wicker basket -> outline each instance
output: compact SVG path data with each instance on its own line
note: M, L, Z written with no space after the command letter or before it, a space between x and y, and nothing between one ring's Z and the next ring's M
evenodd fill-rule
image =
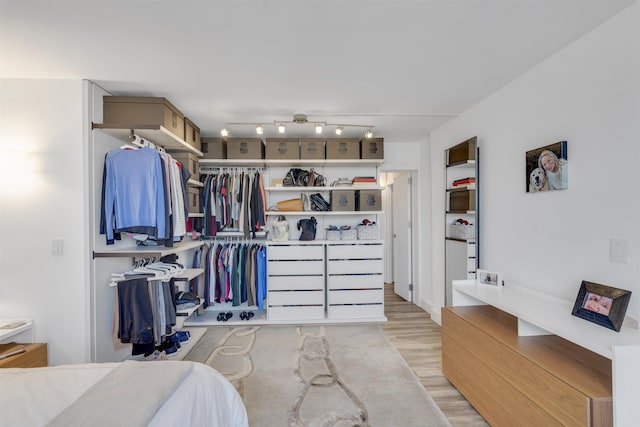
M375 224L371 224L367 225L357 225L357 238L361 240L373 240L378 239L378 226Z

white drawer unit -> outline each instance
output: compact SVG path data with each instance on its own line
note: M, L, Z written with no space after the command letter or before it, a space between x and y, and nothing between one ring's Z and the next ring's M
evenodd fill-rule
M382 242L361 244L357 243L343 244L337 242L327 244L327 294L328 318L332 320L349 319L379 319L384 318L384 284L383 275L384 269L383 254L384 250Z
M274 242L269 244L267 251L267 320L287 321L306 320L321 320L325 318L325 266L324 245L320 243Z

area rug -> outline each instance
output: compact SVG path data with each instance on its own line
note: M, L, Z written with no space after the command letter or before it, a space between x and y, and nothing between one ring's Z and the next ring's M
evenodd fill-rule
M291 427L402 426L450 426L449 422L388 339L379 325L340 325L336 326L295 326L211 327L185 359L207 363L222 373L235 385L242 397L248 412L250 427L268 427L287 426Z

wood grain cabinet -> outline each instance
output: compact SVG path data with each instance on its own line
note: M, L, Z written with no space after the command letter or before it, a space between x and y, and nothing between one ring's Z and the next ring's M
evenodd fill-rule
M0 359L0 368L27 368L44 367L48 365L47 344L45 343L35 343L31 344L25 344L25 352L10 356L4 359Z
M442 307L442 359L443 373L492 426L613 426L611 360L555 335L517 336L517 318L490 305Z

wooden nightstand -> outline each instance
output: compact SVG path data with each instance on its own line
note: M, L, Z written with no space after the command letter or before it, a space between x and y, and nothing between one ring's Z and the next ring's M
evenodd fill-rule
M4 359L0 359L0 368L25 368L44 367L48 365L47 350L47 343L34 343L32 344L25 344L25 352L10 356Z

